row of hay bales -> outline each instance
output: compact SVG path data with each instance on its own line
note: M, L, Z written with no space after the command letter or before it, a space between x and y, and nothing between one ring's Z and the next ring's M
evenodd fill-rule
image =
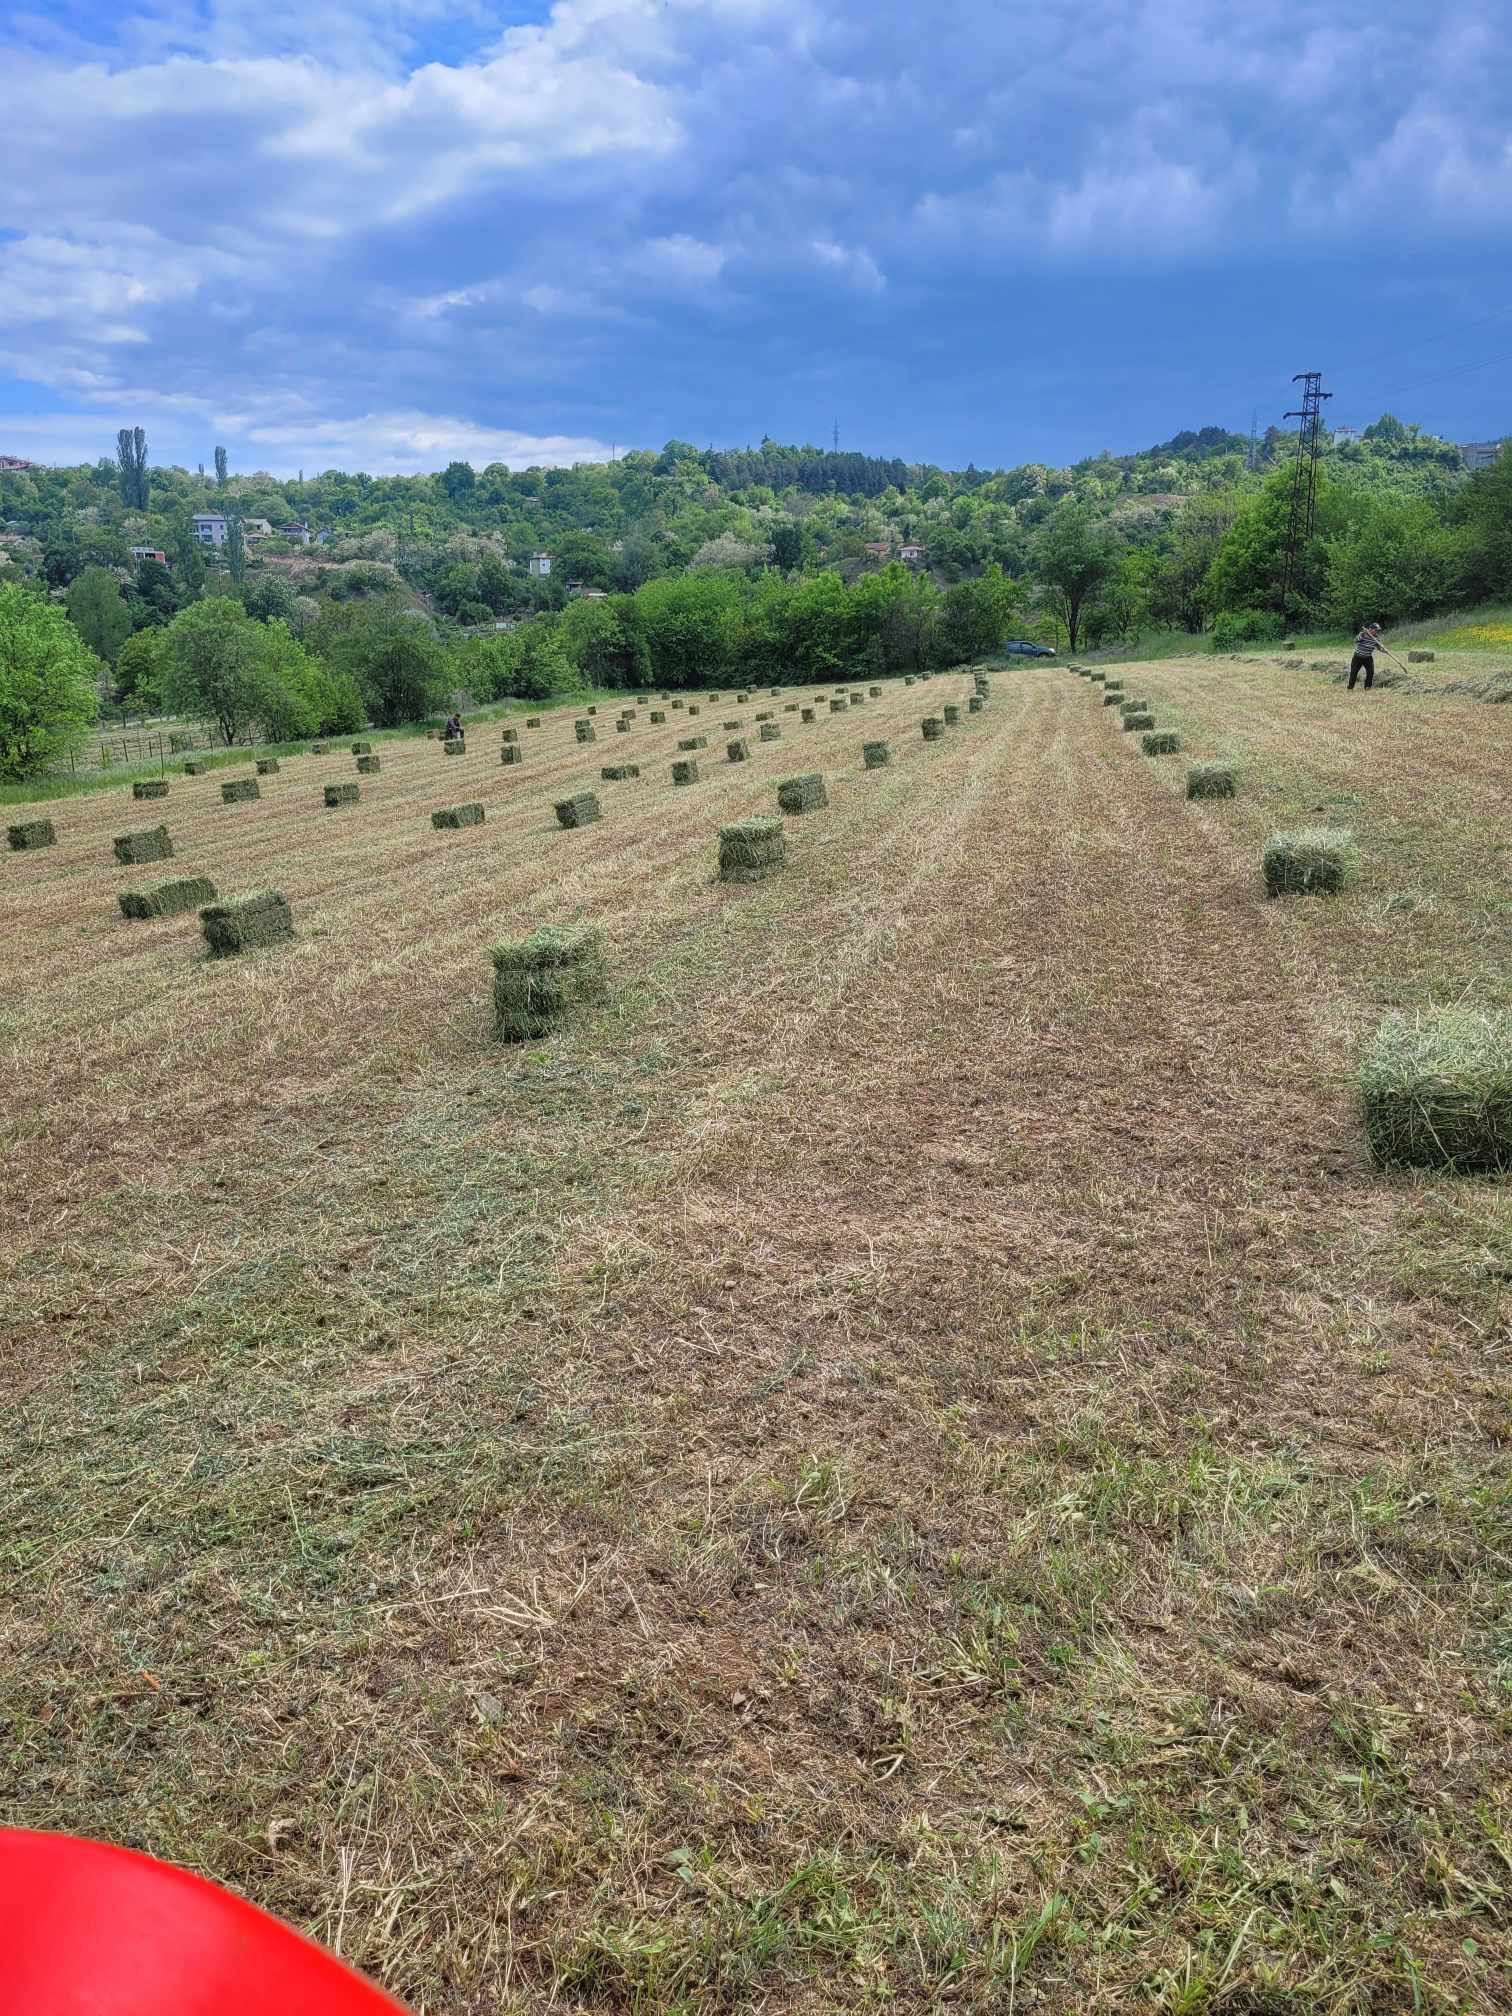
M1456 1006L1385 1015L1369 1040L1357 1068L1356 1089L1367 1145L1378 1166L1502 1174L1512 1169L1512 1013ZM1261 853L1261 876L1268 898L1338 894L1354 879L1359 859L1351 829L1307 826L1270 834ZM1140 728L1146 755L1178 754L1180 737L1157 729L1147 702L1125 697L1122 683L1088 668L1071 667L1079 676L1103 688L1103 706L1119 706L1124 729ZM1192 800L1232 799L1239 785L1233 763L1206 759L1189 766L1186 796Z

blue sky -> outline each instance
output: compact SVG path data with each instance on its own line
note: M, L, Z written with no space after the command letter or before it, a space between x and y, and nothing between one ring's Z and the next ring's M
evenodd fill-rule
M1186 426L1279 421L1297 369L1323 369L1335 420L1364 424L1386 407L1460 440L1512 430L1512 9L1473 0L1055 0L576 0L500 6L440 0L54 0L0 24L8 105L0 205L0 451L68 461L109 451L117 425L144 424L156 461L207 462L221 441L238 468L420 470L451 460L568 461L677 438L719 445L841 437L842 445L950 465L1051 462L1148 445Z

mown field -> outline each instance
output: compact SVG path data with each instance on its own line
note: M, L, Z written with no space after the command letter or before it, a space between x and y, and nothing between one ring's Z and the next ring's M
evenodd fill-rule
M287 759L256 805L222 807L215 772L142 807L103 793L52 806L59 846L0 861L4 1181L0 1223L0 1781L5 1819L105 1836L197 1867L307 1929L432 2016L533 2010L1459 2012L1512 2006L1512 1216L1505 1182L1379 1174L1366 1159L1351 1083L1360 1043L1386 1008L1436 1001L1512 1004L1512 711L1456 695L1346 694L1307 667L1191 658L1130 673L1191 754L1237 761L1237 799L1189 805L1185 756L1152 760L1064 667L997 670L989 710L925 746L917 719L970 687L956 674L803 727L727 766L719 722L800 697L705 707L704 782L670 786L682 716L579 750L565 714L528 733L526 763L501 769L494 728L463 759L395 741L356 808L323 812L317 787L351 757ZM126 923L109 837L163 817L178 843L171 871L290 896L298 942L244 960L203 961L194 918ZM486 946L499 935L581 917L604 927L615 981L605 1006L523 1050L490 1039ZM829 778L831 809L789 821L786 873L750 888L712 879L720 821L772 807L775 779L811 767ZM1344 896L1266 902L1257 863L1273 827L1326 821L1354 828L1362 873ZM642 779L601 786L603 823L562 832L550 801L627 757ZM485 826L437 834L430 810L476 796ZM896 760L864 773L860 741L883 734Z

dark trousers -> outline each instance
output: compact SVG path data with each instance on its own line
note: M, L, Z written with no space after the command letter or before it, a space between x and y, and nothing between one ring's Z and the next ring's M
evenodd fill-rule
M1365 675L1364 683L1366 690L1372 689L1375 673L1375 667L1373 655L1356 652L1351 661L1348 683L1348 691L1355 688L1359 673L1363 668Z

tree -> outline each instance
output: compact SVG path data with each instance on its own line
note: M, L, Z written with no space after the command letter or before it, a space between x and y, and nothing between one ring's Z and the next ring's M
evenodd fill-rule
M147 473L147 443L144 430L140 426L133 428L120 428L117 437L117 456L121 502L127 510L147 511L149 498L149 483Z
M295 613L296 595L289 581L281 573L263 573L255 580L243 580L239 598L247 612L257 620L265 622L280 621L291 622Z
M83 742L99 708L99 664L63 611L23 585L0 586L0 781L17 782L39 775Z
M341 611L341 621L328 618L318 627L315 641L334 667L354 679L374 722L381 727L421 720L440 707L451 687L451 657L430 623L420 612L390 605L354 604Z
M183 609L162 633L157 673L159 695L168 710L213 719L228 747L279 706L275 672L270 661L267 631L248 616L240 603L228 597L210 597Z
M1116 563L1112 538L1105 529L1093 523L1086 508L1068 500L1057 507L1035 546L1034 563L1037 577L1046 590L1049 605L1065 629L1069 650L1077 650L1086 612L1111 577Z
M114 697L121 702L138 699L146 701L156 696L161 630L149 627L136 631L121 644L115 665Z
M227 517L225 548L228 570L233 583L239 588L244 579L246 554L244 533L240 515L233 511Z
M1327 543L1327 608L1332 621L1352 630L1369 621L1396 622L1428 614L1453 598L1463 585L1467 554L1463 533L1443 525L1431 503L1421 498L1380 498L1372 500L1348 530Z
M1149 588L1151 613L1158 619L1195 633L1201 630L1206 612L1206 588L1208 571L1224 537L1234 522L1237 507L1231 491L1208 492L1188 499L1173 524L1170 549L1154 566Z
M70 619L88 647L97 657L113 665L122 644L132 629L131 616L114 575L101 567L87 567L69 585L65 599Z
M1215 612L1260 611L1280 617L1295 469L1284 465L1271 473L1258 491L1248 498L1220 543L1208 570L1203 593L1208 607ZM1347 498L1320 467L1317 478L1315 535L1300 550L1291 591L1291 612L1315 615L1321 607L1326 587L1326 541L1344 531L1349 514Z
M218 486L224 486L228 483L229 473L228 453L225 447L217 445L214 450L214 465L216 481Z
M456 503L470 496L476 488L476 474L472 466L465 461L453 460L438 479L439 486L449 499Z
M165 624L176 613L180 603L171 575L162 562L146 555L139 563L132 594L129 601L134 627Z
M183 601L191 601L199 595L204 585L207 573L204 549L189 518L175 520L169 535L168 546L174 575Z
M780 519L771 526L771 565L784 574L795 572L803 565L805 544L803 527L794 519Z
M1018 592L995 563L978 578L955 583L945 591L938 619L936 648L940 662L947 664L968 662L991 655L1003 641L1019 601Z

